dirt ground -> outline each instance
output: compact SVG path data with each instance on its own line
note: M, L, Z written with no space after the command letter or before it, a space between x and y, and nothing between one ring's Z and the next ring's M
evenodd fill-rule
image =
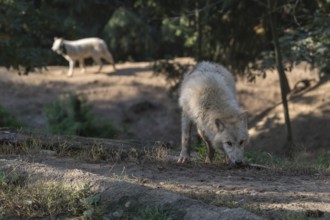
M174 147L174 155L179 153L180 139L180 110L175 99L171 99L168 95L169 84L163 76L154 76L148 62L117 64L118 71L114 72L111 66L104 66L103 73L97 74L93 73L98 67L89 67L84 75L76 68L73 78L66 77L67 67L48 67L48 71L41 73L32 73L27 76L21 76L0 67L0 104L8 109L18 120L35 129L46 130L47 125L42 113L43 108L52 101L69 93L84 94L99 118L112 121L123 132L116 138L125 139L158 140L168 142ZM41 166L47 168L48 175L55 174L52 178L93 179L92 175L104 178L111 178L115 175L123 176L124 181L153 188L163 189L200 199L213 196L213 203L251 208L256 212L270 213L267 218L275 218L280 213L288 211L295 213L304 213L307 217L319 210L325 213L322 219L330 219L330 173L283 171L275 170L235 169L219 165L178 165L172 161L153 163L149 162L141 163L88 163L67 158L44 157L26 162L31 167L30 171L37 172ZM329 81L319 79L316 73L308 71L302 64L288 74L289 82L292 88L302 79L313 79L309 87L299 91L303 84L297 84L296 92L290 96L289 106L296 152L300 152L306 158L330 151L330 93L330 85ZM277 73L269 72L266 79L258 78L256 83L250 83L243 79L238 79L237 86L240 104L249 112L249 131L251 138L248 150L264 151L276 154L281 154L285 145L285 129ZM192 62L191 59L185 58L181 62ZM14 163L8 159L7 164Z

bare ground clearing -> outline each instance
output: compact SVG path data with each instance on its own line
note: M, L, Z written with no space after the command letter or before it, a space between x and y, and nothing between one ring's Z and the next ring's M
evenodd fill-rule
M219 206L242 207L269 218L278 219L279 214L300 213L307 216L317 210L324 212L323 219L330 219L330 178L329 173L305 171L301 172L291 171L243 169L231 169L220 164L210 165L189 164L179 165L172 161L136 161L88 163L68 158L37 156L32 158L8 157L1 156L0 167L9 167L28 172L31 178L41 178L52 180L68 181L74 184L80 182L92 182L97 190L104 192L113 185L113 181L131 184L132 188L142 186L152 189L161 189L194 198ZM42 115L42 108L48 103L64 95L72 92L85 94L95 113L101 118L110 119L124 131L118 138L136 138L144 140L159 140L169 142L178 149L180 137L180 112L176 102L167 96L169 85L163 76L153 76L148 63L126 63L117 65L118 71L114 73L109 65L103 69L107 72L100 74L92 74L96 67L89 67L86 74L80 74L77 68L72 79L66 76L67 67L49 67L49 72L33 73L28 76L20 76L3 68L0 69L0 104L4 106L21 121L35 129L46 129L47 125ZM281 154L283 150L285 133L283 123L282 105L278 105L280 98L277 73L269 73L266 79L258 79L256 85L239 80L237 84L240 102L249 113L251 142L248 150L258 150ZM306 161L321 152L330 151L330 122L330 81L315 81L307 89L293 96L289 104L294 134L297 144L296 149ZM308 72L302 67L297 67L289 76L291 86L302 79L317 78L315 74ZM150 103L149 108L138 108L140 103ZM177 155L179 151L175 151L170 154Z

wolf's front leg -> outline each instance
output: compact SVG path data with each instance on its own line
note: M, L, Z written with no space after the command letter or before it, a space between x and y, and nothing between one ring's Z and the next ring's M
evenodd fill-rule
M182 147L180 155L178 161L178 163L185 163L185 162L190 160L190 154L191 136L191 132L192 122L188 116L184 113L182 113Z
M104 52L103 57L108 63L113 65L113 67L114 71L118 70L116 69L114 60L112 55L109 51L105 51L107 52Z
M214 148L213 148L211 143L207 136L206 136L204 131L198 128L197 130L200 136L206 144L208 152L207 157L206 155L205 163L212 163L214 156L215 152Z
M71 60L69 62L69 66L68 77L72 77L73 73L73 69L75 64L75 61Z

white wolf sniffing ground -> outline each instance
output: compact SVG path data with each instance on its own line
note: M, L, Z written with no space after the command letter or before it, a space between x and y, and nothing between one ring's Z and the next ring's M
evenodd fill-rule
M216 148L217 149L223 150L231 163L238 165L242 165L244 154L244 148L248 140L247 117L246 112L241 110L236 98L236 91L234 78L231 73L221 65L208 62L201 62L191 71L185 74L180 90L179 104L182 109L182 149L178 161L180 164L190 159L191 131L192 124L195 124L199 134L206 144L208 149L208 153L205 162L212 162Z
M99 68L97 72L100 72L102 68L102 58L106 60L109 63L113 65L114 70L116 70L114 61L112 56L107 47L107 46L103 40L98 38L87 38L74 41L69 41L62 38L56 38L55 36L53 45L52 50L61 55L69 62L69 67L68 76L72 77L74 66L76 61L79 61L80 67L82 72L85 72L84 59L92 57L95 63L99 64Z

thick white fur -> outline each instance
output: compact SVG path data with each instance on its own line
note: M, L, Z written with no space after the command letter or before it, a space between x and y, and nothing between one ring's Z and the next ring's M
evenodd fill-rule
M198 132L208 147L208 155L205 162L211 162L213 158L215 149L220 149L224 151L232 163L241 164L243 160L244 148L248 140L248 135L246 113L240 109L239 105L236 98L236 91L234 78L229 71L220 65L208 62L201 62L190 72L186 73L181 85L179 104L182 109L182 148L178 162L184 162L190 158L191 130L192 123L196 125Z
M100 72L102 68L102 62L101 58L105 59L109 63L113 65L114 70L116 70L113 58L107 47L107 46L103 40L98 38L87 38L74 41L69 41L62 38L54 38L54 42L52 48L52 50L63 56L69 63L69 67L68 76L72 76L74 66L76 61L80 61L79 62L82 72L85 72L84 63L84 59L92 57L95 62L100 65L98 72Z

